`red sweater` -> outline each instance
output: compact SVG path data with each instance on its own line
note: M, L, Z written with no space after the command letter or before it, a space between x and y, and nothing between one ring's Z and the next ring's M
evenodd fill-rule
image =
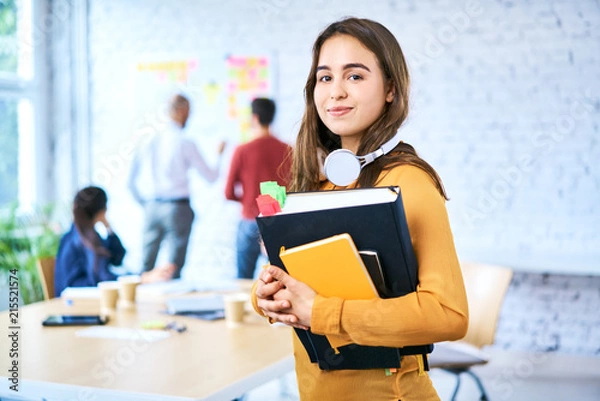
M257 138L245 144L238 146L233 154L225 190L226 199L240 201L242 205L242 216L247 219L255 219L259 213L255 200L260 193L260 183L264 181L277 181L279 185L287 187L291 165L291 146L270 135ZM242 188L242 195L236 194L235 188L240 183Z

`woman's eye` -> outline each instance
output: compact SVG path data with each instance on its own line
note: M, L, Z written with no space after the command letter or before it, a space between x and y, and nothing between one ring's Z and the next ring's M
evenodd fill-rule
M351 75L350 75L349 79L352 80L359 80L363 78L359 75L357 74L353 74Z
M327 82L331 81L331 77L326 75L322 76L317 79L322 82Z

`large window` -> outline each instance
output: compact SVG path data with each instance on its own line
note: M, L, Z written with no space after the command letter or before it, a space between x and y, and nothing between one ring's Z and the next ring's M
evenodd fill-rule
M19 147L18 134L18 121L17 102L12 100L0 98L0 184L0 205L4 205L14 200L18 199L18 151Z
M35 58L42 44L33 42L33 25L32 0L0 0L0 207L16 201L25 206L36 202L35 151L33 138L35 137L35 113L41 111L34 108L35 100L40 98L35 83Z
M2 0L0 3L0 72L8 76L17 76L24 79L31 79L33 76L33 51L34 47L32 31L32 9L31 0Z

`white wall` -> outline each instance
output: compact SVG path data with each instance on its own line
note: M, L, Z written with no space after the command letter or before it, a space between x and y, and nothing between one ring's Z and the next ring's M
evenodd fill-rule
M557 290L592 282L597 288L600 271L600 157L599 131L600 115L600 10L596 1L387 1L367 2L363 0L302 1L280 0L235 1L155 0L141 1L93 0L89 10L91 110L94 164L111 171L111 176L95 177L110 190L110 212L129 252L128 263L133 269L139 266L139 225L142 215L122 186L131 153L122 151L118 138L129 138L134 124L151 123L146 115L129 115L131 97L127 71L144 54L200 55L210 53L272 54L277 64L277 129L281 138L293 142L303 107L302 90L310 63L310 48L319 31L331 22L347 15L371 18L382 22L396 35L407 56L412 75L412 113L404 130L405 138L439 171L451 198L448 207L460 257L510 265L520 271L509 296L534 298L531 312L551 327L553 319L545 312L549 305L563 315L582 304L575 302L551 303L546 276L526 272L554 272L565 276L549 276L560 283ZM199 217L195 226L186 275L204 277L213 273L234 276L233 238L238 207L222 201L222 181L210 187L195 179L193 203ZM499 332L501 346L547 349L536 330L526 327L527 317L505 312ZM598 336L591 329L596 323L582 315L577 321L583 342L562 344L567 352L597 353ZM587 308L600 305L598 291L574 289L585 294ZM571 327L572 321L559 320L556 327ZM532 294L519 292L518 288L532 289ZM208 155L212 149L201 143Z
M293 141L303 109L302 91L310 61L310 49L317 33L329 23L347 14L371 18L382 22L394 32L406 53L412 73L412 113L404 131L405 137L440 172L452 200L448 204L460 257L508 264L521 270L600 274L600 160L598 95L600 87L600 12L595 1L568 2L436 1L417 2L407 1L366 2L353 0L292 2L288 0L236 1L102 1L90 2L89 24L92 86L92 131L97 164L126 168L127 157L115 162L118 150L115 138L128 138L132 120L140 121L147 117L128 115L128 70L142 55L153 54L273 54L277 65L278 133L285 139ZM201 211L203 200L200 192L195 199ZM202 193L213 192L201 185ZM118 195L119 203L127 197Z

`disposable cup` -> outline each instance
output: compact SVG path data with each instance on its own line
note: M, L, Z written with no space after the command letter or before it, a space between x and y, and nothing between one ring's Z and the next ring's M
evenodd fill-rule
M98 283L98 287L100 291L100 310L102 315L109 315L113 314L116 309L117 303L119 296L119 283L116 281L106 281Z
M224 294L224 302L226 325L229 327L238 327L243 323L245 314L245 307L247 302L249 298L247 294L243 293L233 293L229 294Z
M136 290L137 286L141 283L141 277L136 275L127 275L118 277L119 291L119 299L118 304L119 308L134 308L136 300Z

